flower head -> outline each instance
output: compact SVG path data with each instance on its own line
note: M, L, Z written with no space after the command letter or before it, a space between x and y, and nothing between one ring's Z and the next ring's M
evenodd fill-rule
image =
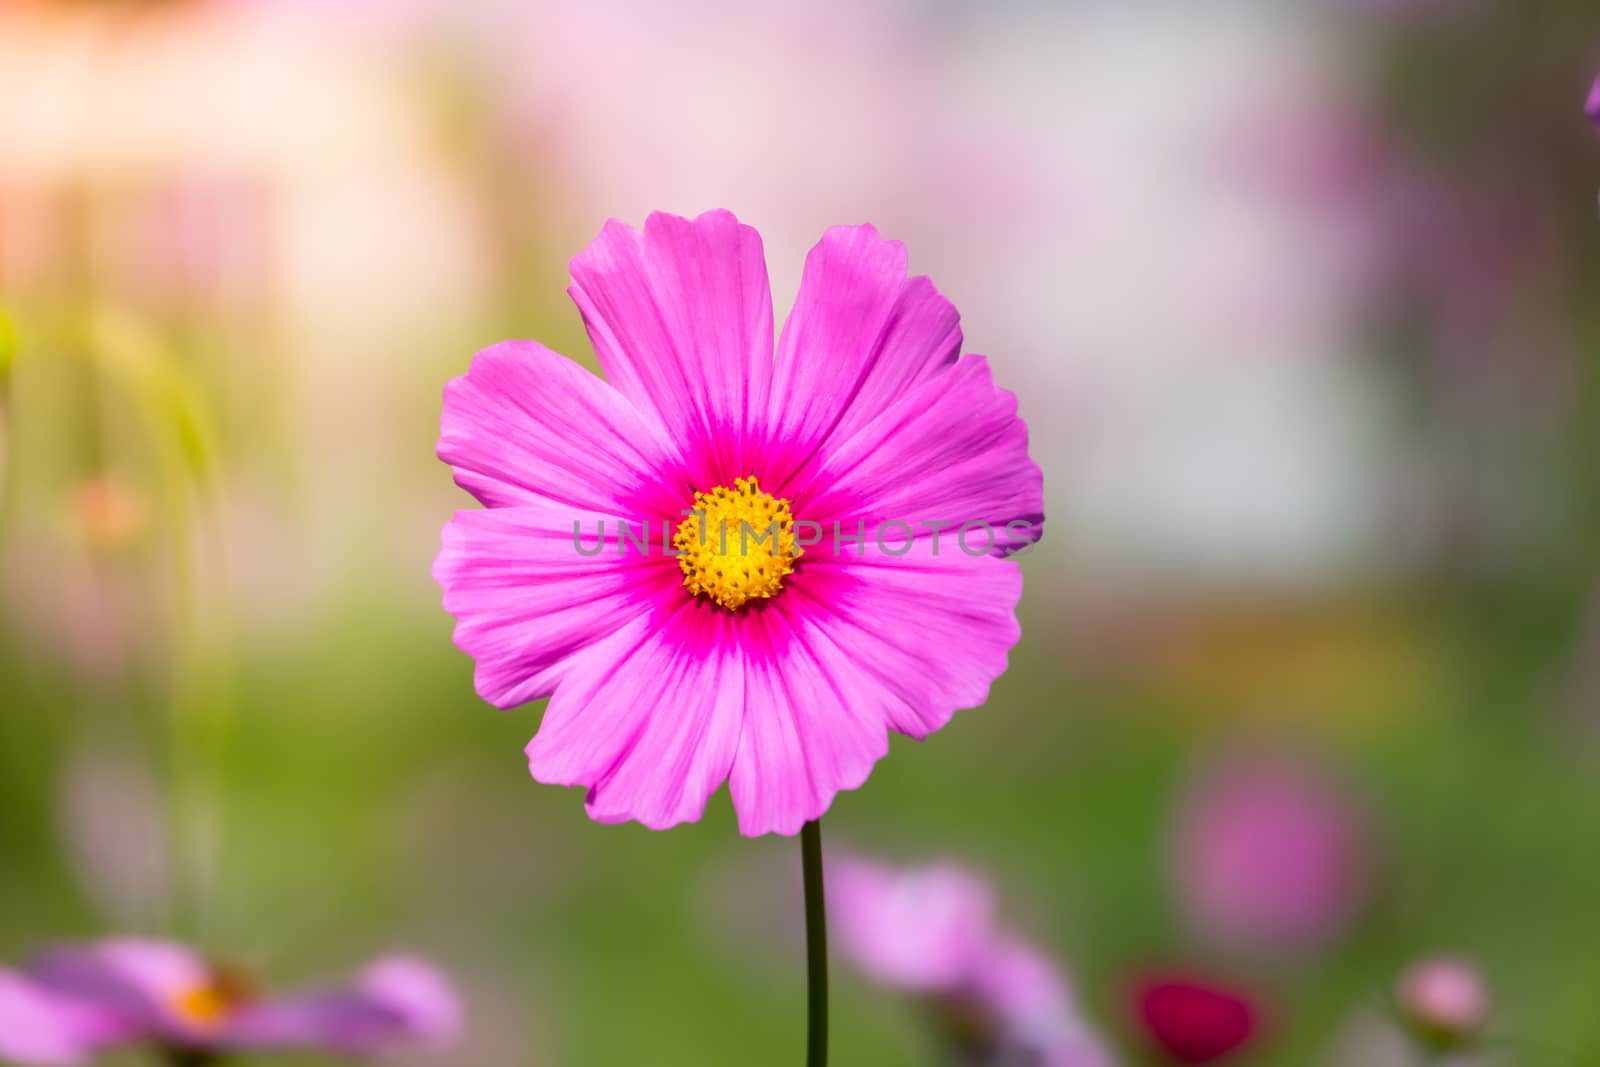
M1147 1036L1177 1064L1205 1064L1223 1061L1247 1044L1260 1028L1259 1008L1247 993L1202 979L1177 975L1153 977L1139 982L1134 991L1135 1013Z
M692 220L655 213L639 233L613 220L571 265L572 289L607 380L529 341L486 348L445 392L438 453L484 509L456 512L434 566L460 647L475 659L477 692L501 708L551 698L527 757L536 780L585 788L592 818L662 828L698 819L710 794L727 781L743 834L792 833L827 809L837 791L859 786L886 750L888 730L924 739L960 709L981 704L1018 636L1019 567L1005 557L1040 537L1042 487L1012 395L995 386L984 358L962 356L958 313L925 278L907 278L905 249L866 226L830 229L808 256L797 300L777 340L760 236L722 210Z
M1366 837L1359 814L1341 793L1308 769L1289 760L1233 759L1209 769L1183 799L1174 845L1173 878L1190 922L1221 942L1271 948L1295 948L1325 942L1348 928L1365 896L1368 863Z
M1079 1016L1070 987L1057 965L1032 945L995 924L993 892L986 882L966 869L946 864L899 870L853 858L835 862L828 878L839 948L861 972L882 985L922 1000L931 1010L941 1039L962 1061L989 1067L1103 1067L1111 1062L1103 1046Z
M350 986L279 996L267 996L245 971L209 960L183 945L154 941L115 939L91 944L60 947L44 952L28 971L37 988L103 1021L98 1045L147 1040L179 1049L306 1049L366 1055L409 1043L443 1043L452 1040L459 1028L459 1008L454 994L438 972L418 961L398 956L373 963Z
M1450 1049L1466 1044L1478 1035L1487 1020L1489 1009L1489 996L1481 975L1474 967L1462 961L1445 958L1423 960L1406 971L1396 983L1395 997L1402 1021L1428 1045Z
M1600 75L1597 75L1587 98L1585 112L1589 119L1595 124L1596 128L1600 130Z

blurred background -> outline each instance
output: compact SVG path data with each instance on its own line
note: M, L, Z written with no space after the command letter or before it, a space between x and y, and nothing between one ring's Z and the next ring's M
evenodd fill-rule
M1581 111L1600 58L1600 16L1588 0L1326 0L1313 4L1043 1L450 3L445 0L8 2L0 14L0 966L43 943L123 932L181 934L284 985L337 975L390 948L421 951L455 976L469 1005L466 1043L417 1064L718 1066L798 1061L803 997L795 841L739 839L724 792L701 824L664 833L590 824L577 793L532 783L522 753L540 709L500 713L479 702L428 570L447 516L470 503L433 455L442 386L492 341L530 337L594 366L565 271L606 218L729 207L764 235L779 316L791 303L805 251L827 225L873 221L961 308L967 342L1020 397L1050 501L1045 543L1027 558L1022 640L990 699L920 746L898 739L863 790L840 796L824 824L829 844L903 863L954 858L996 882L1007 918L1062 961L1089 1021L1130 1064L1147 1062L1126 992L1151 967L1203 974L1252 991L1270 1021L1241 1063L1375 1067L1411 1062L1381 1035L1393 976L1419 955L1448 951L1479 966L1496 999L1489 1062L1540 1065L1600 1060L1600 847L1600 218L1600 143ZM841 967L834 1004L838 1063L932 1064L918 1013Z

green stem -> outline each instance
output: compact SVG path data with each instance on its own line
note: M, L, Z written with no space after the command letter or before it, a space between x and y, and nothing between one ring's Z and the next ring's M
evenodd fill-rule
M828 1008L827 945L822 852L819 820L806 822L801 833L805 903L808 984L807 1067L827 1067Z

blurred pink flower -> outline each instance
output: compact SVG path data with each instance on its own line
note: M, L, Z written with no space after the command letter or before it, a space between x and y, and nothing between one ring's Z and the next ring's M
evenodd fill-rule
M1103 1067L1113 1060L1078 1013L1069 984L1057 965L1032 945L996 926L992 888L975 874L948 863L899 870L852 857L833 859L827 879L837 947L863 974L886 987L924 1000L933 1007L944 1040L971 1062L996 1067L1017 1063L1050 1067Z
M1600 129L1600 75L1597 75L1591 88L1586 102L1585 113L1597 129Z
M1361 818L1343 795L1308 768L1288 759L1259 757L1233 758L1207 770L1181 801L1171 870L1183 908L1196 928L1223 943L1243 942L1257 948L1298 948L1323 943L1344 932L1364 901L1368 877L1368 846Z
M992 890L973 873L952 865L940 864L902 871L850 859L830 870L828 894L832 902L832 923L843 948L861 972L884 985L918 994L953 988L969 978L994 939Z
M1008 557L1041 536L1042 486L1012 394L996 386L986 359L961 355L959 314L925 277L907 277L907 250L868 226L830 228L807 258L800 296L774 347L770 291L760 235L724 210L691 219L653 213L641 233L613 220L571 265L572 289L607 380L533 342L508 342L479 352L468 373L446 386L437 453L484 509L455 512L433 569L460 648L476 660L476 691L499 708L552 698L527 754L536 780L586 788L592 818L662 828L700 818L709 796L727 781L743 835L793 834L828 809L838 791L859 787L888 748L888 730L920 739L943 727L958 709L982 705L1019 635L1020 566ZM942 553L935 534L909 523L936 508L948 526ZM580 550L574 532L607 540L603 524L613 524L613 550ZM949 529L983 526L988 535L957 548ZM743 523L772 542L730 545ZM645 540L626 552L617 524ZM821 531L869 531L853 542Z
M50 993L115 1021L103 1032L99 1046L152 1041L172 1048L208 1051L309 1049L346 1054L372 1054L415 1043L441 1045L456 1039L460 1026L460 1006L448 982L430 966L409 957L389 957L370 965L350 986L272 997L262 996L248 976L232 968L218 966L187 947L166 942L114 939L91 944L53 948L43 953L27 971L33 981Z
M0 1059L29 1067L80 1064L96 1049L118 1034L121 1028L111 1016L77 1001L60 996L27 977L0 968Z
M1056 963L1025 940L1000 932L981 956L968 980L970 997L996 1020L998 1032L990 1062L997 1067L1008 1067L1013 1063L1030 1067L1109 1067L1114 1061L1104 1045L1079 1014L1070 987Z
M1489 1011L1489 995L1482 977L1476 968L1463 961L1447 958L1423 960L1410 968L1398 980L1395 990L1396 1005L1404 1022L1429 1045L1455 1047L1467 1043L1481 1031L1487 1020Z

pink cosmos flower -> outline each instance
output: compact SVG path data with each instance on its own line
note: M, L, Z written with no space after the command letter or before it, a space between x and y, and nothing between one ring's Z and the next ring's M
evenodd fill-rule
M585 788L591 818L663 828L700 818L708 796L727 780L742 834L793 833L826 810L837 791L858 787L887 748L887 730L925 739L961 708L982 704L1019 633L1014 613L1022 576L1008 556L1041 536L1042 485L1013 396L994 385L986 359L961 355L959 315L926 278L907 278L907 252L868 226L831 228L808 255L796 303L774 347L772 306L760 236L724 210L689 219L654 213L641 234L613 220L571 265L572 289L607 381L531 341L491 346L446 388L438 452L484 509L455 513L433 568L460 647L475 659L477 692L500 708L552 698L527 755L535 779ZM757 539L738 544L743 522Z
M120 1033L116 1019L92 1007L61 996L25 976L0 968L0 1061L29 1065L67 1065L81 1063L92 1051Z
M305 1049L347 1054L370 1054L413 1043L444 1044L454 1039L460 1027L460 1007L448 983L432 967L407 957L389 957L372 964L349 986L271 997L263 996L243 972L214 964L185 946L157 941L115 939L90 944L59 947L43 953L28 972L36 987L98 1020L100 1027L90 1047L150 1041L172 1048L208 1051Z
M924 1000L932 1007L942 1038L962 1062L991 1067L1105 1067L1112 1062L1106 1050L1078 1014L1071 989L1057 965L1031 945L995 924L993 890L977 875L949 863L899 870L854 858L834 861L828 885L838 948L865 975L884 986Z
M1365 828L1357 810L1343 794L1308 768L1286 759L1256 756L1230 759L1208 769L1184 799L1173 845L1172 869L1175 886L1191 924L1220 943L1272 949L1297 949L1325 943L1348 929L1366 897L1369 861Z

